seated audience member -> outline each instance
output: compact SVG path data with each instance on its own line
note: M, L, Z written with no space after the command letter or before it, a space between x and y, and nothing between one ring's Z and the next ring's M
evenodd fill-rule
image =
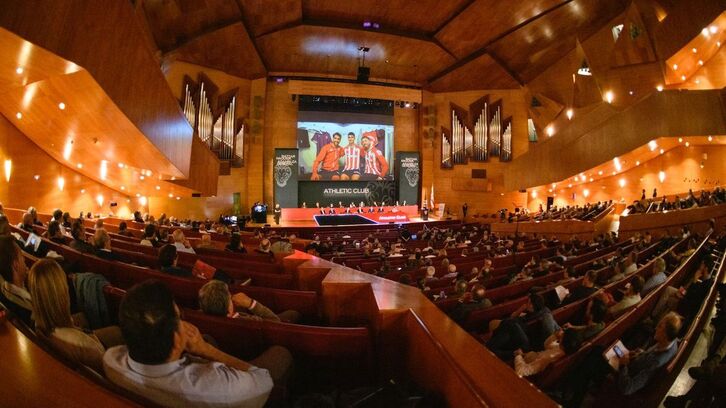
M455 278L457 275L457 269L456 265L452 264L449 264L447 269L447 273L443 276L442 275L441 279L446 279Z
M460 298L458 303L452 312L452 318L458 322L464 322L466 319L472 311L491 307L492 303L486 296L486 290L484 286L480 285L475 285L470 292L467 292Z
M32 298L25 285L27 270L26 264L20 248L12 236L0 236L0 301L13 313L26 323L31 325L32 302Z
M492 337L485 345L497 356L505 360L512 358L513 352L518 349L527 351L541 347L543 341L560 328L549 309L545 306L545 302L541 295L532 293L529 297L528 302L511 314L510 318L499 321L490 321L490 328L492 332ZM527 333L526 328L529 322L537 322L538 325L533 333L535 337L530 339Z
M29 207L27 211L31 216L33 225L43 226L43 222L39 221L37 212L36 208L31 206L32 207Z
M573 325L569 323L566 323L562 326L566 329L570 329L579 331L583 341L590 339L602 331L605 326L605 317L606 319L608 309L606 304L601 299L596 297L589 302L586 312L585 321L585 325Z
M198 242L197 248L214 248L213 244L212 243L211 235L207 233L203 233L202 235L201 233L199 244Z
M134 234L130 231L128 229L127 224L124 220L119 223L117 235L120 235L128 237L134 237Z
M64 212L62 215L62 221L61 225L65 228L70 229L72 225L72 220L69 212Z
M230 406L263 407L273 387L273 380L282 379L291 366L292 358L285 348L273 347L249 363L222 352L205 341L196 327L182 320L170 290L160 282L148 281L130 288L120 305L119 321L126 345L114 347L106 351L103 360L105 374L110 381L131 392L145 397L162 406ZM267 369L261 367L267 365Z
M659 257L655 261L652 271L652 275L648 278L643 287L641 294L642 297L647 296L646 295L666 281L667 277L665 273L666 268L666 264L664 260Z
M562 301L562 305L569 304L586 298L595 293L598 289L595 287L595 283L597 280L598 272L595 270L588 270L583 277L581 285L573 289Z
M168 273L168 274L180 277L192 277L193 275L191 271L177 266L178 257L177 253L177 249L174 245L166 244L159 249L159 264L162 272Z
M86 241L85 230L82 220L78 220L74 222L71 228L71 234L73 239L69 245L74 250L84 253L94 253L94 247Z
M17 225L17 227L27 232L34 233L34 226L33 219L31 214L26 212L27 213L24 213L22 218L22 222Z
M613 267L613 274L608 281L608 283L612 283L620 281L624 279L626 275L625 274L625 261L621 261L623 262L617 262Z
M105 348L97 336L91 333L87 333L75 326L71 316L69 289L66 274L54 260L46 259L41 259L34 264L28 275L28 287L33 300L33 315L36 331L42 337L47 340L50 346L70 360L78 362L101 372L102 368L102 360Z
M140 245L147 246L157 247L161 245L156 236L156 227L152 224L147 224L144 228L144 234L140 242Z
M535 352L523 352L520 348L514 352L514 368L517 375L525 377L534 375L540 373L552 363L560 359L566 355L574 354L580 347L583 340L580 332L571 329L565 330L561 329L554 333L545 340L544 345L544 350Z
M271 245L270 249L272 253L276 254L279 253L285 254L286 253L290 253L295 252L290 242L290 238L284 236Z
M133 214L134 220L135 222L140 223L144 223L144 220L140 211L135 211Z
M248 253L245 247L241 245L241 237L239 233L235 233L231 235L229 243L225 248L225 251L239 253Z
M631 351L620 358L618 371L614 373L614 383L617 387L618 392L624 395L631 395L647 386L648 382L658 373L659 369L669 363L678 350L677 337L682 325L681 317L674 313L669 313L660 320L656 327L652 344L643 350L639 349ZM614 370L603 357L604 347L594 347L591 353L587 356L581 365L570 374L565 382L567 391L565 395L570 395L564 405L575 407L580 406L583 399L589 388L591 383L600 384Z
M179 252L196 253L195 252L191 245L184 235L183 231L180 229L175 229L172 235L174 241L174 245Z
M299 320L300 315L297 311L289 310L276 314L259 302L250 298L246 294L241 292L231 295L227 284L217 280L211 280L202 287L199 292L199 304L202 311L207 314L232 318L247 318L259 320L264 320L289 322L293 323Z
M111 240L110 236L104 228L100 228L95 231L93 238L93 245L95 250L94 254L98 257L104 259L114 261L123 261L124 259L111 250Z
M11 233L10 224L6 216L1 214L0 215L0 236L11 236Z
M266 254L273 255L271 251L271 242L268 238L264 238L260 240L260 243L257 249L255 249L255 252L263 254Z
M626 258L624 262L624 267L623 271L625 275L629 275L637 271L637 258L638 256L636 251L632 251Z
M492 260L488 258L485 259L483 268L475 275L470 282L471 283L478 282L483 284L487 282L490 278L493 270L492 265Z
M62 232L60 222L53 220L49 222L47 231L42 235L46 238L55 243L65 245L65 237Z
M710 272L709 266L703 261L695 272L690 282L683 287L678 288L672 287L666 287L663 292L651 315L654 319L658 319L667 313L673 311L677 311L683 316L686 323L690 323L690 319L697 313L713 281Z
M626 286L626 290L622 300L610 307L608 311L611 316L616 317L625 312L629 308L639 303L641 300L640 294L644 285L644 281L642 277L636 275Z
M96 229L96 230L104 228L104 223L103 219L99 218L100 219L97 219L94 225L94 229Z

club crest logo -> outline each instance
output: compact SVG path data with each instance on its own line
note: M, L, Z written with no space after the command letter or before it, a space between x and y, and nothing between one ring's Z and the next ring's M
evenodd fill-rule
M292 174L292 171L290 167L286 165L276 165L274 171L274 178L277 185L282 188L285 187Z
M417 167L410 167L406 169L405 174L407 180L410 187L416 187L418 183L419 179L419 168Z

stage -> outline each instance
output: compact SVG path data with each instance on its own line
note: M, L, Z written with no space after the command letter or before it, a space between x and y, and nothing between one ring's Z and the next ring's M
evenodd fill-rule
M279 225L274 224L274 218L272 215L268 215L267 219L267 223L272 228L295 228L312 227L324 229L325 228L338 228L341 226L319 226L314 219L306 220L281 220ZM397 222L394 224L404 224L424 222L419 215L414 217L409 217L407 222ZM252 228L261 228L266 224L248 222L245 227ZM429 215L428 221L442 221L448 219L444 217L441 218ZM356 227L364 228L368 225L356 225ZM374 227L382 224L371 224L370 227ZM454 217L450 219L457 219Z

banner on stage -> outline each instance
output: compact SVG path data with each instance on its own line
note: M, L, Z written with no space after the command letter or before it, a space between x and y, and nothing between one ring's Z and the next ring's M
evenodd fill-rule
M299 181L299 207L304 202L308 208L314 207L316 203L326 207L332 204L337 208L341 202L344 206L348 206L352 203L357 206L362 202L367 206L373 205L374 202L381 206L384 201L386 205L391 205L395 204L395 185L394 181L387 181Z
M274 192L275 194L275 203L284 208L298 207L298 191L299 169L298 149L294 148L275 148L275 157L273 171L275 186Z
M419 203L420 185L420 157L419 152L397 152L396 155L397 191L397 196L400 203L406 202L409 205L416 205Z
M438 206L438 213L439 217L443 217L444 215L445 207L445 203L439 203Z

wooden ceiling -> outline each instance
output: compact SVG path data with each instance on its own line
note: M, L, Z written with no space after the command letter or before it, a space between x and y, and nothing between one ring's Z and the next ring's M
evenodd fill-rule
M359 61L358 46L370 47L365 64L371 68L371 80L417 84L437 91L517 88L533 78L571 51L578 40L586 38L625 10L632 0L420 0L415 2L403 0L136 0L158 50L164 59L176 59L217 69L244 78L257 78L278 73L354 78ZM365 28L364 23L378 24L378 28Z

